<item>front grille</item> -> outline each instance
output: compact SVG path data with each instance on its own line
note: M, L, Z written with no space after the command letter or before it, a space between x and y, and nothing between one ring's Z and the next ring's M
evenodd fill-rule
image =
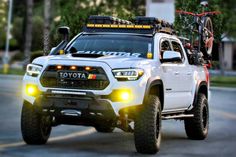
M96 90L102 90L106 88L109 84L109 80L104 70L100 67L91 67L91 69L86 71L84 66L76 66L76 68L72 70L71 71L71 66L61 66L60 69L56 68L58 67L54 65L52 66L48 66L43 73L40 78L40 81L43 87L52 88L57 88L76 89ZM64 71L83 72L87 72L85 73L96 75L96 79L76 80L78 79L62 79L58 77L58 72L60 71Z

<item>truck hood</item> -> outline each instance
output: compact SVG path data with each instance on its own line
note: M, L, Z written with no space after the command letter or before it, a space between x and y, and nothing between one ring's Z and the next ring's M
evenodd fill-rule
M89 66L89 62L97 62L98 64L102 62L103 63L107 64L111 69L120 68L140 67L141 67L148 64L150 61L150 59L141 58L129 57L111 56L104 56L95 58L81 57L74 57L69 54L70 55L65 55L49 56L45 56L37 58L32 62L35 64L46 65L50 64L51 60L55 62L55 60L62 61L67 61L68 59L68 62L73 60L74 61L78 61L78 65L79 65L79 61L86 62L87 62Z

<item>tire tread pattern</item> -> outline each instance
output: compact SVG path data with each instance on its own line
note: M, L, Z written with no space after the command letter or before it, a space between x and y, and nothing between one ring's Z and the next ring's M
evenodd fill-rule
M196 140L202 140L206 138L208 130L209 125L209 121L208 119L207 126L206 130L204 132L204 128L202 122L202 108L204 103L206 103L207 107L207 111L208 110L208 106L206 96L204 94L200 93L198 96L197 100L197 104L194 107L191 112L195 115L193 116L195 117L187 119L184 121L185 125L185 130L188 137L188 138ZM209 113L207 114L208 118L209 118Z
M136 150L140 153L149 154L153 154L159 151L159 145L157 145L156 125L156 113L160 111L160 101L158 97L153 95L151 95L148 97L147 104L143 105L142 109L138 112L140 112L136 118L135 121L134 135Z
M49 137L51 130L50 128L49 135L47 136L43 135L42 131L41 130L41 117L39 113L37 113L34 107L34 106L27 102L24 102L22 109L21 122L21 130L24 141L28 144L35 145L45 144L47 141Z

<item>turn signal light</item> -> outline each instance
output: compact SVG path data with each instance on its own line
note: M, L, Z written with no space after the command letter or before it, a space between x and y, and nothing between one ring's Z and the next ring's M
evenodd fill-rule
M76 66L71 66L70 69L72 70L76 70Z
M58 65L56 66L57 70L61 70L62 68L62 66L60 65Z
M91 70L91 67L87 66L85 68L86 72L87 71Z

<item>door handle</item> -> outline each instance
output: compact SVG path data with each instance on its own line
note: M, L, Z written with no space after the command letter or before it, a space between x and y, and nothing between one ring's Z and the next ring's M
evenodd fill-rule
M191 72L188 72L187 75L190 76L191 74Z
M178 72L173 73L176 75L177 75L181 74Z

